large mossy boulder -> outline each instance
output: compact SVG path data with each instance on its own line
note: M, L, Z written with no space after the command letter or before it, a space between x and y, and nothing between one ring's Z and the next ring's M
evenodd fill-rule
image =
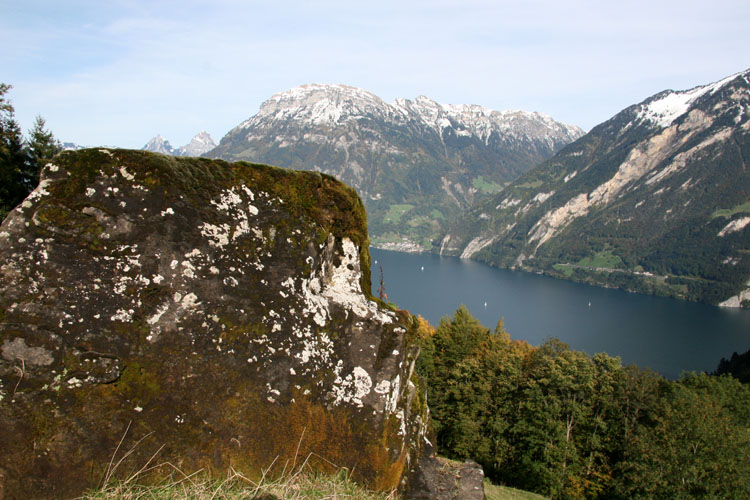
M412 374L417 350L411 339L416 324L408 314L391 310L371 297L367 229L363 205L353 190L327 175L197 158L177 158L137 151L93 149L63 153L44 168L39 187L7 217L0 229L0 498L66 498L98 484L109 472L124 477L148 465L167 463L187 473L200 469L220 476L231 468L251 476L266 470L280 471L304 460L323 469L329 464L350 468L355 478L376 489L397 488L421 451L427 424L427 407Z

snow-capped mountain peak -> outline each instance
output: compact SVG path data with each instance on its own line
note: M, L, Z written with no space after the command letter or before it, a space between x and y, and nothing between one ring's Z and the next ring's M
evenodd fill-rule
M637 117L637 121L648 121L663 128L669 126L678 118L688 112L693 103L701 97L707 94L713 94L730 82L741 76L747 81L750 70L735 74L713 83L682 91L674 91L670 90L659 93L641 104Z
M412 121L422 123L440 135L445 129L452 128L461 136L474 136L486 142L494 131L503 131L507 139L518 140L546 141L551 129L555 136L552 140L556 141L563 136L576 138L583 135L583 131L577 127L559 123L540 113L520 111L497 111L477 105L460 105L442 104L423 95L412 100L400 98L389 104L374 94L362 89L340 84L307 84L276 94L262 104L258 113L240 125L239 129L254 129L276 123L292 121L300 125L305 123L311 126L335 126L366 117L402 124Z
M340 84L307 84L276 94L262 104L258 113L253 119L286 120L290 119L307 121L316 125L325 124L334 124L369 113L375 113L387 106L379 97L362 89ZM245 122L248 126L252 119Z

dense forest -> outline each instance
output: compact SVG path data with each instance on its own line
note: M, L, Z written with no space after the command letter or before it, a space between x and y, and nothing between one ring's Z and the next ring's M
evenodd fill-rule
M750 499L750 387L729 375L685 374L677 381L669 381L654 372L620 364L620 360L605 354L586 355L553 338L537 347L511 339L500 321L493 333L482 325L462 306L452 318L444 318L436 329L420 319L421 354L416 368L426 382L439 451L450 458L477 460L494 482L535 492L557 499L662 499L703 498Z
M750 384L750 349L746 353L739 354L735 351L729 359L723 358L720 361L716 371L714 374L719 375L729 374L736 378L743 383Z

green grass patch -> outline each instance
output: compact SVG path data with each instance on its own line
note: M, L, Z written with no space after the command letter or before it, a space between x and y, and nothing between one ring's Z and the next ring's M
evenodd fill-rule
M490 480L485 479L484 484L485 495L487 500L547 500L547 497L533 493L504 486L499 486L492 484Z
M614 269L619 267L622 265L622 261L620 257L613 254L609 251L601 251L592 256L583 258L576 264L581 267L609 268Z
M370 241L374 246L390 243L398 243L403 241L403 236L392 232L388 232L382 234L378 236L372 236Z
M412 227L426 226L431 229L435 226L439 226L436 221L435 221L429 217L425 216L418 216L408 220L407 224Z
M556 271L560 272L568 278L569 278L573 275L574 271L574 269L571 265L567 264L554 264L553 267Z
M730 209L723 209L717 210L712 214L711 219L715 218L720 217L730 218L736 214L741 213L750 213L750 201L740 205L736 206Z
M413 209L415 205L407 204L393 204L395 205L390 205L388 211L385 215L383 219L383 224L392 223L396 224L399 223L403 215Z
M503 185L490 181L485 180L482 176L479 176L472 181L473 187L479 190L483 193L488 194L492 194L500 192L504 189Z
M445 215L444 217L443 213L436 209L433 209L430 214L433 219L438 220L445 220Z

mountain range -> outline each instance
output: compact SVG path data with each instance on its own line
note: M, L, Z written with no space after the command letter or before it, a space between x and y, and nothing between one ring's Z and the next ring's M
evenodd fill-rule
M192 138L188 144L178 148L171 147L171 144L160 135L158 135L148 141L141 149L147 151L154 152L176 156L200 156L216 147L217 144L207 132L203 131Z
M442 105L422 95L414 100L402 99L387 103L372 93L351 86L314 84L301 86L275 95L261 105L259 112L230 131L207 156L231 161L245 160L304 170L314 170L333 175L356 189L366 205L372 243L378 247L414 251L435 250L448 223L569 143L583 135L581 128L558 122L543 114L520 111L495 111L474 105Z
M750 306L750 189L750 70L686 91L667 90L628 107L471 210L443 235L439 252L474 259L502 267L522 269L612 287L702 301L729 306Z

